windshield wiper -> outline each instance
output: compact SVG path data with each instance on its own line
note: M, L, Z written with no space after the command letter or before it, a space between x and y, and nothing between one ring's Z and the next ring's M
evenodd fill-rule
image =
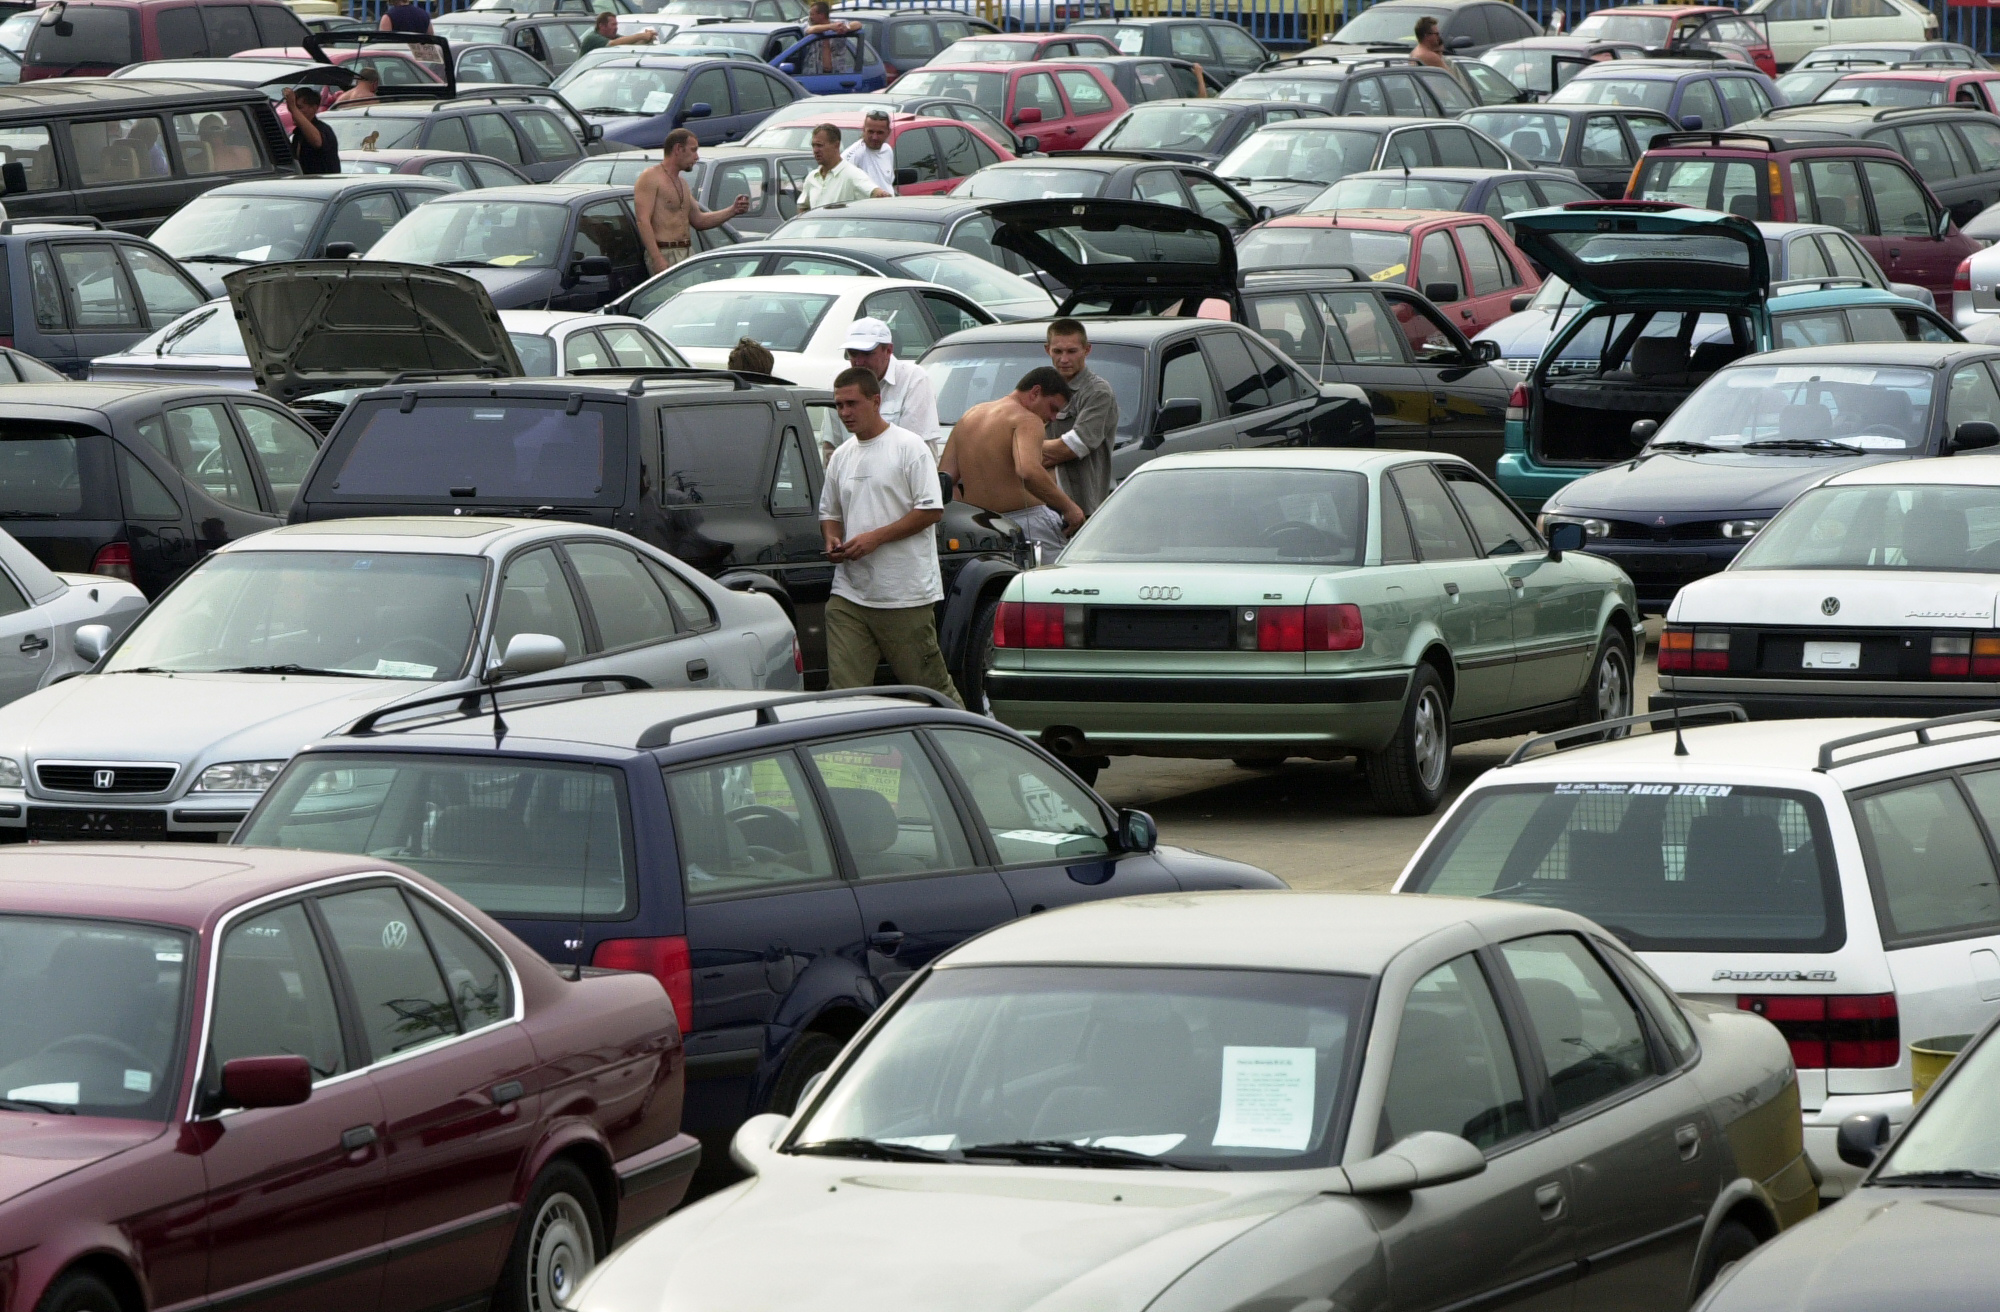
M1296 178L1285 176L1259 176L1239 175L1227 178L1228 181L1240 183L1279 183L1291 185L1323 187L1331 185L1322 181Z
M1925 1187L1930 1186L1961 1186L1983 1188L2000 1188L2000 1172L1963 1168L1945 1169L1896 1173L1892 1175L1878 1176L1871 1182L1876 1185Z
M0 512L0 519L56 519L60 517L56 512L42 512L18 510L5 510Z
M1001 1143L974 1145L961 1150L965 1159L994 1158L1033 1164L1040 1163L1127 1168L1141 1167L1158 1169L1211 1170L1221 1168L1173 1161L1126 1149L1078 1144L1062 1140L1025 1140Z
M75 1115L75 1108L71 1106L34 1100L9 1097L0 1099L0 1111L29 1112L40 1112L56 1114Z
M845 1137L792 1146L788 1151L795 1154L870 1158L886 1161L947 1162L955 1160L943 1153L910 1145L857 1137Z
M1694 441L1673 440L1649 444L1641 453L1642 456L1666 452L1693 453L1726 453L1729 449Z
M208 253L181 257L182 262L196 261L203 262L219 262L246 265L256 264L260 262L225 253Z
M482 259L461 259L455 260L438 262L438 267L453 268L478 268L491 267L490 261Z
M1801 439L1771 439L1744 443L1741 450L1815 451L1828 451L1846 454L1858 454L1861 448L1827 438L1805 438Z
M382 676L355 671L319 668L287 663L283 664L231 667L197 672L222 673L242 673L296 675L319 675L324 676L377 678Z
M614 106L577 106L578 112L586 114L595 114L627 116L655 117L640 111Z

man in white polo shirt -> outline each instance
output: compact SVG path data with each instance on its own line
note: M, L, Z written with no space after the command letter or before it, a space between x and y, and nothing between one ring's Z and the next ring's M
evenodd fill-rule
M799 209L803 211L855 200L887 196L893 194L878 187L856 167L841 157L841 131L831 123L816 126L810 137L813 158L818 167L807 174L800 188Z
M934 457L939 453L944 434L940 433L933 386L926 371L913 363L894 357L892 332L888 324L870 316L853 322L843 346L849 366L867 369L879 379L881 391L881 415L886 422L914 432L930 446Z
M887 109L876 107L867 110L864 116L861 139L848 147L842 158L854 165L878 187L894 195L894 149L889 143L891 120Z

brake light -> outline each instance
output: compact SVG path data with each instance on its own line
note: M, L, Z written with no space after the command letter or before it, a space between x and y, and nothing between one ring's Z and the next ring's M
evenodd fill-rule
M1267 606L1254 609L1258 651L1339 651L1358 650L1363 644L1365 635L1359 606L1349 603L1300 606Z
M105 545L95 553L89 572L119 579L128 582L134 582L131 551L128 543L118 542Z
M1298 652L1305 650L1305 608L1301 606L1272 606L1258 608L1256 617L1257 629L1257 646L1259 651Z
M1662 672L1679 671L1690 671L1693 667L1694 634L1692 630L1668 628L1662 632L1658 648L1657 669Z
M1525 422L1530 401L1528 386L1524 383L1516 386L1510 395L1505 414L1505 421L1510 423Z
M690 1032L692 1025L692 974L688 942L683 936L602 940L594 950L591 964L596 967L649 974L660 981L672 1005L682 1035Z
M1002 602L995 616L994 641L996 647L1019 648L1060 648L1065 646L1065 607L1059 604Z
M1973 258L1968 256L1958 264L1954 276L1953 291L1968 293L1972 291L1970 266Z
M795 635L793 643L793 662L795 673L803 674L805 668L800 645Z
M1868 995L1803 995L1739 996L1738 1008L1758 1014L1773 1023L1787 1039L1797 1069L1854 1068L1887 1068L1899 1065L1901 1054L1897 1000L1893 993Z

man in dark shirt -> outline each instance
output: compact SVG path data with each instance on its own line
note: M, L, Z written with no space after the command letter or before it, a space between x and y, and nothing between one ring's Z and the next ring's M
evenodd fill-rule
M427 34L432 30L430 14L422 4L405 1L389 8L383 13L379 23L379 30L404 32L415 34Z
M331 128L317 117L321 103L319 93L311 87L287 87L283 96L295 126L292 137L292 150L304 174L339 174L341 170L337 137Z

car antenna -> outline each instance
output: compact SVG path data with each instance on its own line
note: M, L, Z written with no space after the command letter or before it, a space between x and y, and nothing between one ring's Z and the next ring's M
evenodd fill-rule
M508 728L503 718L497 685L497 680L490 669L483 677L492 700L494 743L496 750L500 747ZM465 594L475 633L478 626L478 617L477 608L470 592ZM476 711L477 695L475 692L472 705Z
M1682 734L1681 719L1679 713L1678 697L1676 696L1671 705L1676 743L1674 753L1675 757L1685 757L1689 754L1686 748Z

